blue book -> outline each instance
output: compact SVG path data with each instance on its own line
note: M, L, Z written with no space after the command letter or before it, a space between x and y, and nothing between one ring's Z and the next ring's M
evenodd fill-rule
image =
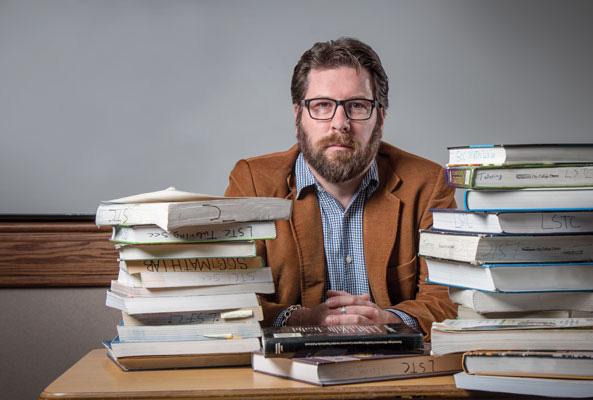
M513 211L517 212L554 210L559 211L588 211L593 210L593 187L589 188L572 188L538 189L500 190L466 190L464 198L464 208L467 210L478 211Z

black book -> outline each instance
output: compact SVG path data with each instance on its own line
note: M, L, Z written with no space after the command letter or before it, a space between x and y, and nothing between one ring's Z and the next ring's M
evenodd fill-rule
M264 328L262 337L264 357L292 357L331 356L362 353L396 354L421 353L423 349L423 337L422 333L404 324L379 324L375 325L347 325L325 326L290 326L275 328Z

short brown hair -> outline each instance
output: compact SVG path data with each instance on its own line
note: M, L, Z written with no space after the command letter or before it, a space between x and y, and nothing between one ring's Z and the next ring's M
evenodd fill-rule
M299 104L304 98L307 89L309 72L313 69L325 69L341 67L352 67L357 69L366 68L371 76L374 97L384 108L388 108L388 78L382 66L380 58L370 46L356 39L342 36L340 39L316 43L302 55L294 69L291 84L292 104Z

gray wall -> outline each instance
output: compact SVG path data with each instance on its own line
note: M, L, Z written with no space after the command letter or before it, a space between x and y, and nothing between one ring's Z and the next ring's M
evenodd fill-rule
M585 142L593 139L593 1L460 0L380 1L0 1L0 213L92 213L100 200L173 186L186 190L218 194L223 193L231 167L240 158L287 148L294 142L289 91L291 71L301 53L314 42L346 35L357 37L371 44L381 55L391 83L391 102L384 137L396 145L441 163L446 159L446 146L473 143ZM105 308L102 289L66 289L62 290L0 290L2 355L0 363L2 391L11 399L32 398L73 361L114 333L117 314Z

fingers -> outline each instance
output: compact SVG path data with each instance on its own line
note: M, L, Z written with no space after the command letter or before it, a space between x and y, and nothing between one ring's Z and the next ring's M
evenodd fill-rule
M374 303L371 302L369 296L366 294L357 296L347 294L349 295L338 295L328 298L324 303L331 309L338 308L344 306L358 305L365 306L374 306Z
M362 315L354 314L335 314L333 315L327 315L323 321L322 325L364 325L373 324L374 322Z

